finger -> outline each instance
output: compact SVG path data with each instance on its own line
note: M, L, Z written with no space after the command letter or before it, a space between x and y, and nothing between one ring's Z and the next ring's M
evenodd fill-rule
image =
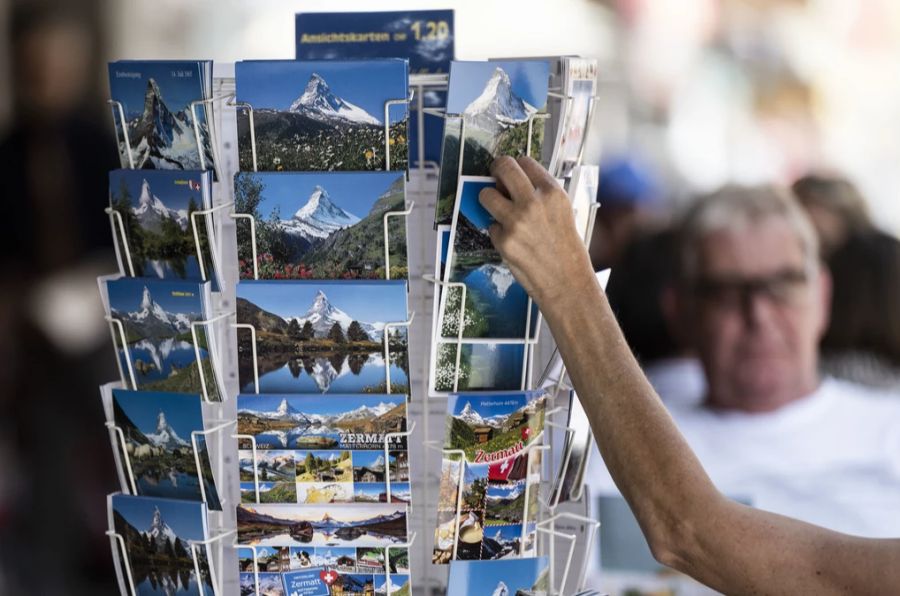
M479 194L479 201L484 208L494 219L502 225L510 221L513 206L510 200L496 189L488 187L481 190Z
M491 175L497 179L499 184L508 191L510 198L515 202L532 200L534 197L534 187L525 173L514 158L507 156L501 156L493 161L491 165Z
M531 157L523 156L516 159L517 164L528 178L531 185L535 188L544 191L548 191L559 187L558 183L542 165Z

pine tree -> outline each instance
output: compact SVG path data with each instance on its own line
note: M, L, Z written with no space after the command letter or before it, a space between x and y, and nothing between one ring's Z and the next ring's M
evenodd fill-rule
M328 338L336 343L346 343L346 339L343 331L339 323L335 322L331 328L328 334Z
M369 336L358 322L354 320L347 329L347 339L352 342L369 341Z
M296 319L292 319L288 325L287 334L290 338L295 339L301 339L301 329Z
M303 341L309 340L314 338L314 330L311 322L307 320L304 325L300 333L299 339Z
M315 470L315 459L312 453L308 452L305 459L304 463L305 469L307 474L313 474Z

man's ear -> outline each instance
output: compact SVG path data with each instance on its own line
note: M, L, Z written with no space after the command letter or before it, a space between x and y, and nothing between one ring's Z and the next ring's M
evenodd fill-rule
M660 307L669 333L678 345L692 348L691 335L688 331L690 327L690 312L685 296L675 288L674 283L668 283L663 288L660 294Z
M820 312L818 313L817 330L817 338L821 339L827 330L830 323L830 317L833 283L833 279L827 266L822 263L813 290L816 294L818 300Z

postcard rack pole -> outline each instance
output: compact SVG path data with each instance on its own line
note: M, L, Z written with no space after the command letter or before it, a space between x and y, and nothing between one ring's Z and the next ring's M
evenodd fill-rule
M197 438L202 435L205 439L210 435L217 433L231 426L236 426L237 422L235 419L206 430L201 431L197 430L191 431L191 442L193 451L193 455L199 481L201 496L203 503L207 503L207 498L203 470L200 460ZM223 462L223 458L219 456L219 479L224 478ZM224 497L220 497L220 500L224 506L225 501Z
M534 120L538 119L541 120L545 120L549 118L551 114L543 113L536 113L529 116L528 121L526 148L525 156L531 156L532 136L533 132Z
M233 313L227 312L207 320L201 321L195 321L191 323L191 332L196 362L198 366L198 373L201 385L203 399L205 403L220 403L226 401L226 396L221 394L223 389L219 387L220 397L220 402L214 402L210 399L202 360L198 341L197 328L202 327L210 329L212 324L220 320L230 317ZM211 341L207 341L207 351L209 356L210 368L213 369L220 363L215 362L215 357Z
M589 111L585 123L585 130L581 140L580 146L576 162L576 166L580 166L583 162L583 157L587 142L588 132L593 124L594 116L596 112L596 104L601 99L599 95L595 94L591 98L589 106Z
M201 541L190 540L189 544L195 572L201 596L205 596L206 592L205 587L203 584L200 570L200 566L198 558L197 547L209 546L225 538L236 534L236 530L229 530L209 539ZM207 562L214 595L219 596L221 593L218 588L218 583L215 570L212 561L212 557L207 556Z
M128 452L126 448L126 441L123 430L113 422L106 422L105 425L110 431L110 436L113 441L113 449L121 448L124 458L124 462L125 468L129 482L129 486L130 494L134 495L138 494L136 483Z
M560 594L566 585L571 566L577 540L577 536L573 534L569 534L557 531L554 524L555 518L552 517L547 520L538 523L536 527L537 532L547 534L555 538L565 539L569 541L568 553L560 585L561 590L557 592L554 588L555 573L555 564L554 557L551 549L551 555L549 556L550 594ZM549 523L550 527L543 527ZM551 545L553 543L551 538Z
M414 419L405 432L403 431L389 433L385 433L383 440L383 448L385 464L386 503L391 503L392 497L389 448L391 439L404 437L407 438L407 454L409 447L409 439L416 427L416 422ZM409 503L409 509L411 512L412 503ZM406 464L409 465L408 459Z
M524 450L523 454L526 458L526 482L524 494L524 500L525 502L523 514L523 521L520 533L520 545L519 554L522 555L524 549L528 515L529 503L529 498L532 488L531 483L528 482L533 453L538 452L542 453L550 450L550 445L534 443ZM538 491L538 500L540 503L540 482L533 488Z
M248 114L248 120L250 133L251 147L251 152L254 173L258 171L257 152L257 146L255 130L254 110L252 105L247 102L237 101L233 99L227 102L226 105L233 107L237 110L242 109L246 110Z
M384 546L383 548L385 564L385 574L387 590L386 596L390 596L393 592L393 584L390 578L390 549L398 549L403 548L407 549L407 559L409 556L408 551L413 545L417 534L413 532L409 534L406 543ZM390 502L390 497L388 497L388 502Z
M260 500L259 477L257 464L258 460L257 453L257 444L255 436L247 434L232 434L232 438L239 440L249 440L251 445L254 480L255 496L255 503L259 504Z
M467 286L461 282L448 282L437 280L434 276L425 274L423 279L440 287L444 287L448 290L455 287L460 288L461 296L460 307L457 322L457 332L455 362L455 366L453 380L453 393L458 392L458 386L461 358L464 324L465 326L465 310L467 294ZM442 308L436 314L439 318L436 328L437 336L432 338L432 342L437 342L439 337L443 336L442 329L443 318L442 316L444 309ZM438 350L431 350L436 354Z
M415 201L410 201L406 206L405 210L399 211L392 211L386 212L383 217L384 250L385 272L385 280L391 280L390 265L389 229L389 219L395 217L405 217L409 216L415 206Z
M191 213L191 224L197 257L202 280L207 281L208 277L206 272L196 216L204 216L208 215L214 218L214 213L233 206L234 202L228 202L206 210L198 210ZM215 250L214 246L218 246L217 237L218 233L214 224L212 228L207 230L209 240L208 243L210 251Z
M386 388L385 393L392 394L391 383L391 376L390 367L391 363L389 346L390 342L389 338L391 329L400 328L409 328L415 317L415 311L411 311L410 317L407 321L386 323L383 330L383 342L385 369ZM409 340L409 334L407 330L407 345ZM408 384L411 384L408 379Z
M121 102L109 98L108 103L113 109L114 128L118 129L117 124L121 123L121 126L130 169L135 169L135 167L130 140L128 132L128 127L123 106ZM116 118L118 115L118 122Z
M256 231L256 223L255 218L250 214L232 212L228 215L231 219L236 221L240 219L244 219L249 221L250 227L251 245L254 279L255 280L259 279L258 273Z
M256 328L252 324L242 323L231 323L232 328L239 329L249 330L251 335L251 342L252 358L254 381L254 394L260 394L257 349L257 341Z
M103 211L109 215L111 224L114 242L121 245L125 254L125 261L128 267L128 273L130 277L135 277L131 254L121 213L111 207L107 207Z
M136 390L138 389L134 372L134 368L129 351L123 323L119 320L109 315L104 317L110 326L114 348L117 344L116 337L116 331L118 331L119 338L125 358L131 384L131 389ZM122 373L121 367L121 363L117 357L120 373ZM123 374L123 384L125 381Z
M125 568L126 580L132 596L137 596L137 591L135 585L128 555L127 548L124 538L119 534L113 530L108 530L105 533L110 539L113 552L115 559L121 562Z
M591 518L567 512L555 514L537 525L550 525L548 533L556 537L571 537L571 543L566 565L560 586L560 590L565 590L574 556L574 549L578 538L574 535L561 533L556 530L556 522L560 519L565 519L584 524L589 527L585 543L585 549L583 555L585 559L590 556L596 534L601 525L600 522ZM550 554L550 570L551 586L555 578L554 571L555 557ZM583 574L578 578L575 590L582 590L584 579ZM550 541L550 550L552 554L554 541Z
M431 74L427 75L415 74L410 74L411 97L415 98L417 105L417 114L416 123L418 135L417 156L417 167L422 175L428 166L428 163L434 163L425 161L425 121L426 109L424 105L425 89L430 88L447 89L448 85L448 74ZM435 168L439 169L439 165L435 164Z
M409 95L403 99L393 99L387 100L384 104L384 127L385 171L390 171L390 109L392 106L403 105L407 105L407 117L409 112L408 105L414 99L415 91L410 91ZM407 166L409 161L408 150L407 152ZM409 135L407 130L407 148ZM408 127L408 117L407 119L407 129Z

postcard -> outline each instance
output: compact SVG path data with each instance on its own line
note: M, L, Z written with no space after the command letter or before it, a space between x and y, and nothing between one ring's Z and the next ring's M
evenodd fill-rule
M515 456L530 445L539 441L543 433L547 395L542 391L524 392L499 392L487 394L459 394L448 398L448 411L447 432L444 448L463 450L468 461L476 464L496 462Z
M264 173L242 172L235 175L235 212L253 216L254 220L258 279L386 279L386 263L390 264L390 279L408 278L405 216L388 217L387 258L385 252L385 215L405 210L405 175L401 172L331 172L309 173L272 172ZM241 279L254 279L251 228L247 219L237 219L239 272Z
M109 496L110 528L115 530L124 540L135 587L139 596L153 596L161 592L198 595L212 592L207 547L200 546L195 549L201 577L196 574L191 545L191 541L203 541L208 538L206 522L207 510L205 504L189 501L114 494ZM116 551L121 552L117 544Z
M400 586L408 581L409 569L409 555L407 547L322 547L300 546L283 547L257 546L252 549L248 547L237 548L239 573L253 575L254 563L259 574L279 574L291 571L315 569L333 572L330 580L324 580L330 584L334 584L339 576L348 575L375 575L375 585L379 586L387 582L386 573Z
M474 464L445 458L443 462L438 507L438 517L432 563L443 564L455 559L469 560L496 559L521 556L534 546L540 475L527 475L528 461L538 452L530 451L499 463L489 464Z
M407 427L406 395L395 394L348 395L335 394L326 396L310 395L238 395L238 434L254 435L258 453L267 450L305 450L374 450L383 452L386 433L404 432ZM406 437L391 437L388 442L391 449L406 450ZM250 442L242 439L239 443L240 449L250 449ZM299 476L305 477L305 469Z
M213 291L219 287L214 253L210 249L209 233L212 223L211 216L192 217L193 213L211 208L212 174L208 171L155 171L122 169L110 171L109 176L110 205L121 217L128 250L121 246L120 229L117 224L114 229L121 271L129 274L133 270L134 276L203 281L203 273L214 283ZM194 221L199 242L199 256L194 234ZM201 273L199 262L202 254L204 269Z
M544 134L544 120L533 117L546 109L550 65L544 60L524 61L455 62L451 64L447 105L447 114L462 116L462 140L459 127L452 119L446 122L441 168L442 176L436 208L435 226L450 223L457 194L455 179L460 175L489 176L491 162L500 155L530 155L540 159Z
M441 296L441 337L458 338L460 319L464 321L462 336L467 338L534 339L541 323L537 307L514 277L491 242L488 230L494 219L480 204L478 197L481 190L497 185L493 177L460 177L458 200L455 207L451 232L449 264L446 268L444 281L465 284L466 289L464 305L462 289L457 287L448 288Z
M577 228L585 243L589 245L593 234L594 218L596 213L591 214L591 206L596 203L599 177L599 166L593 165L581 165L573 169L568 187L568 193L571 200Z
M108 281L106 285L111 318L121 322L124 329L126 345L122 346L118 328L114 335L123 370L128 378L133 374L135 385L133 389L142 390L201 394L203 390L202 373L209 399L219 401L221 382L216 362L218 353L213 334L208 333L206 326L199 326L196 331L198 345L195 346L191 327L193 322L206 320L210 310L209 283L172 281L143 278L121 278Z
M300 505L278 504L242 505L237 506L237 522L238 540L240 544L267 546L341 546L382 547L407 542L407 506L379 503L362 505Z
M116 106L113 109L122 167L141 169L201 170L200 150L204 151L205 169L214 169L214 150L210 141L206 110L201 105L195 110L202 150L198 148L191 102L210 98L212 85L212 61L117 61L109 63L110 98L122 105L126 127L123 131L121 114ZM130 161L125 141L125 132L132 152Z
M551 590L549 574L549 562L546 556L533 558L509 559L501 561L455 561L451 563L446 596L509 596L519 594L535 596L547 596Z
M221 510L204 435L197 435L195 440L202 473L197 470L191 434L204 430L200 395L167 393L113 389L113 421L122 431L125 441L124 445L139 495L201 501L203 496L200 489L201 476L208 509Z
M323 171L406 170L408 157L408 103L403 101L408 97L408 62L400 59L376 59L361 61L241 61L234 64L237 101L252 105L258 171ZM250 122L247 110L238 110L238 135L240 170L254 171ZM386 151L390 152L390 164L386 167ZM398 100L399 104L391 105L387 102Z
M388 375L390 379L390 393L409 393L407 327L388 325L407 321L407 281L299 281L243 281L237 284L237 322L254 325L255 329L259 393L388 393ZM244 394L255 390L252 337L246 330L238 330L239 381ZM388 334L387 354L384 341L386 330Z
M527 366L525 345L512 343L462 343L458 368L456 362L457 344L438 340L436 344L437 348L437 359L432 363L434 370L432 377L433 390L437 395L448 394L454 391L511 391L523 389L525 383ZM457 379L456 388L453 380Z
M567 57L563 59L563 87L565 99L562 103L562 107L555 146L549 169L550 173L556 178L569 178L580 157L588 130L594 97L597 86L598 63L596 59Z
M281 573L267 573L259 572L258 576L251 572L247 573L243 572L239 574L240 595L245 596L285 596L284 588ZM258 577L259 589L257 593L256 586L257 577Z

